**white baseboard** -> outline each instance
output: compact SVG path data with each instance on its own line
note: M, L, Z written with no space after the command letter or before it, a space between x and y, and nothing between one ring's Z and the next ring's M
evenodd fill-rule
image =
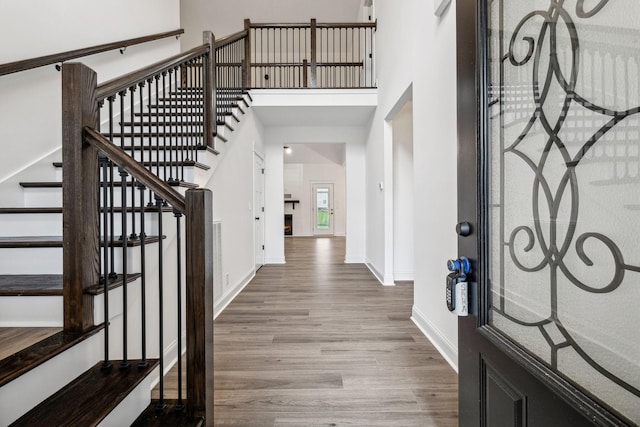
M344 263L349 264L366 264L366 260L362 257L346 257L344 261Z
M272 264L286 264L285 258L283 257L278 257L276 258L265 258L265 265Z
M412 316L411 318L414 323L434 346L455 371L458 374L458 348L452 343L449 340L438 328L433 325L421 311L414 305L412 309Z
M381 285L386 286L395 286L395 282L394 284L393 279L394 278L386 276L379 272L379 270L375 267L371 261L367 259L365 262L365 264L380 283Z
M235 285L227 292L223 296L218 302L214 304L214 321L223 311L235 298L248 284L255 276L255 270L252 270L239 282Z

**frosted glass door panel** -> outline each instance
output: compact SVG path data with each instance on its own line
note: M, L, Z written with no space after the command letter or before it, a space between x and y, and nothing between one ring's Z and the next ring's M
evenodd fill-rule
M490 324L542 361L553 374L559 374L630 421L640 423L640 206L640 0L592 1L495 0L489 3L489 125L490 201Z

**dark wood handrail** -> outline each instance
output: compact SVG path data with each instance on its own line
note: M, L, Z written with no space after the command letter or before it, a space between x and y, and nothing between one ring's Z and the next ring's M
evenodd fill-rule
M185 52L175 55L164 60L100 84L97 89L97 99L99 103L110 96L120 92L147 80L148 78L173 68L189 60L200 56L209 52L210 48L207 44L197 47Z
M296 67L309 66L310 64L304 61L299 62L279 62L257 63L251 63L251 67L259 68L274 67L282 68L291 67ZM318 62L315 64L319 67L361 67L365 66L363 62ZM242 64L231 64L228 66L237 66Z
M216 40L215 45L215 49L220 48L247 37L249 33L248 32L247 30L243 30L238 32L220 39Z
M85 141L94 146L96 149L104 154L117 165L123 168L137 180L141 182L151 190L162 198L176 210L184 214L186 210L185 198L168 185L161 179L147 170L145 167L127 154L121 149L113 144L106 138L95 130L89 127L85 127L84 130Z
M98 45L34 58L17 61L0 65L0 76L14 73L53 64L57 64L81 57L87 56L107 51L144 43L174 36L178 36L184 33L183 28L171 31L146 36Z
M377 21L375 22L365 22L343 23L317 23L315 27L319 28L377 28ZM250 28L310 28L310 23L254 23L250 23Z

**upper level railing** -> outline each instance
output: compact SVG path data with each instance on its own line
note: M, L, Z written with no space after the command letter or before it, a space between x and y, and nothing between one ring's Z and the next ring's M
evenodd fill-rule
M313 19L307 24L257 24L245 19L245 31L249 34L247 54L248 61L244 71L248 73L246 85L252 88L376 88L375 57L375 35L377 24L368 22L354 23L318 23Z
M152 41L174 36L178 37L185 32L182 28L181 29L165 32L114 42L77 49L58 53L29 59L17 61L0 65L0 76L23 71L52 64L59 64L82 57L117 49L123 49L127 47Z

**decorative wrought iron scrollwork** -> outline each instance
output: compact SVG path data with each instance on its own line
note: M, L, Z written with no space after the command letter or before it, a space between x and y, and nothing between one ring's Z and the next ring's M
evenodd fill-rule
M522 326L538 328L551 349L550 368L557 371L557 354L560 349L570 347L592 368L632 394L640 397L640 389L625 378L617 376L589 355L563 323L561 310L558 306L558 290L560 274L572 285L585 292L596 294L612 293L620 287L627 271L640 272L640 267L627 264L623 252L611 238L594 231L578 233L580 196L578 175L575 170L598 143L604 144L604 136L621 123L640 112L640 106L617 110L609 106L597 105L597 101L578 91L581 57L581 48L578 29L571 15L571 9L564 0L550 0L549 10L535 10L525 15L515 27L504 56L499 59L517 68L527 66L532 68L531 92L533 109L523 123L522 131L503 147L502 155L513 155L533 173L533 182L531 204L533 225L520 225L511 230L505 244L511 261L521 272L531 273L549 270L550 302L550 315L524 321L497 304L491 308L505 318ZM581 107L599 116L602 124L575 150L569 149L561 134L572 107ZM612 273L602 283L592 284L580 279L566 260L569 254L583 263L585 267L595 267L593 259L585 248L587 241L608 252L613 266L608 266ZM590 19L605 10L610 0L591 1L587 7L584 0L575 0L575 16L580 19ZM527 138L535 127L544 131L544 142L538 159L532 155L532 150L527 148ZM545 176L552 155L564 162L564 169L552 181ZM569 57L560 58L558 52L560 33L568 47ZM563 339L554 341L545 327L554 324ZM551 103L559 107L556 115L550 114L544 108ZM536 38L522 29L535 26L537 33ZM504 82L500 81L500 91L504 91ZM532 261L532 253L541 255ZM560 229L560 219L567 229ZM500 93L501 103L505 95Z

